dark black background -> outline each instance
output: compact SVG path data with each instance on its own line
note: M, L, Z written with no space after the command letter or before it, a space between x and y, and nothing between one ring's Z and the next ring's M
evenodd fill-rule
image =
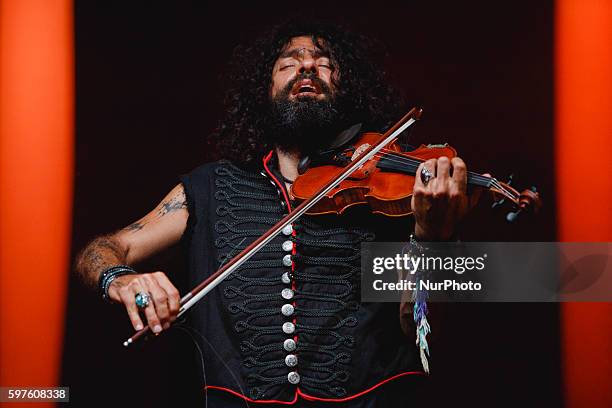
M219 80L235 46L285 18L301 14L317 15L380 38L391 58L382 64L405 93L410 104L424 107L424 117L412 134L412 144L450 142L474 171L488 171L502 179L513 172L520 187L536 184L546 200L542 215L511 227L503 222L504 212L486 210L486 204L466 220L462 234L466 240L521 241L555 241L552 118L553 101L552 74L553 1L381 2L257 2L109 1L75 1L77 89L77 135L73 251L75 255L93 236L123 227L144 215L177 183L177 177L211 157L203 141L221 117L223 83ZM559 326L557 305L536 304L456 304L433 310L432 376L427 391L431 406L446 404L481 406L557 406L561 404ZM171 332L132 350L122 349L121 342L132 333L125 314L120 308L105 305L72 278L67 322L62 383L70 387L73 406L168 406L177 399L188 402L199 395L200 376L193 366L193 348L187 336ZM181 252L176 249L141 268L162 269L180 281L183 268Z

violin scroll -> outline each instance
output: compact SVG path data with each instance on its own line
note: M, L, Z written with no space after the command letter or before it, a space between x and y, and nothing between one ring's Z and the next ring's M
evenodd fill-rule
M528 210L532 210L533 212L537 212L541 208L542 204L541 200L537 191L536 187L533 186L529 189L527 189L520 193L517 211L510 212L507 214L506 219L509 222L515 222L521 212Z
M501 195L501 198L493 203L492 208L494 208L502 204L507 200L511 202L514 207L514 211L509 212L506 216L506 220L511 223L515 222L521 213L529 211L538 212L542 205L542 202L535 186L533 186L529 189L524 190L520 193L509 184L512 182L512 175L507 183L500 182L492 178L492 185L491 190L494 194Z

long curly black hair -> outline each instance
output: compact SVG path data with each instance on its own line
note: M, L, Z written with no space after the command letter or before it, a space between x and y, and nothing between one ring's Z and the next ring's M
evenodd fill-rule
M327 51L339 74L337 85L338 99L349 102L342 105L346 111L341 114L347 126L361 122L364 130L382 131L402 116L405 105L402 95L389 83L382 59L386 56L380 44L368 37L351 32L343 28L320 22L289 21L275 27L249 45L235 48L226 79L228 86L224 100L225 115L215 131L209 136L208 147L215 151L212 158L222 158L246 165L256 163L274 147L266 133L270 99L269 92L271 84L273 67L277 59L292 37L311 36L315 44Z

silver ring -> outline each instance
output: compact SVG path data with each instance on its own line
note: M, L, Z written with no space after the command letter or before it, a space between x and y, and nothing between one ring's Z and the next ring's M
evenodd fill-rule
M135 296L135 302L138 307L138 308L143 309L147 307L150 303L150 296L148 293L142 292L138 292Z
M427 185L431 178L433 178L433 174L430 170L425 167L422 167L421 174L420 173L421 180L425 186L426 185Z

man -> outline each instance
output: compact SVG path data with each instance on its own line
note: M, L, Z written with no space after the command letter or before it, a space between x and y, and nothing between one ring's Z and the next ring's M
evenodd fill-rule
M299 158L328 146L342 130L360 121L365 129L382 130L400 117L401 101L386 82L381 67L369 60L370 41L341 30L317 25L289 24L279 27L249 47L238 49L230 76L233 82L226 99L227 114L212 139L224 160L203 165L181 179L180 183L144 218L118 232L95 239L80 254L76 266L83 279L93 287L97 285L110 301L124 304L135 331L147 324L155 334L167 330L177 317L180 294L164 272L136 272L130 267L181 240L189 249L189 282L195 286L273 225L292 208L290 183L296 178ZM466 194L466 166L460 158L443 158L424 162L418 172L431 175L430 179L417 176L412 201L413 217L392 220L371 216L358 207L341 216L306 216L288 228L192 309L191 324L200 337L205 362L207 398L210 406L244 406L245 402L268 403L340 403L344 406L386 406L412 400L405 387L415 382L415 375L423 372L412 332L403 332L396 305L359 303L359 252L361 241L407 239L412 233L417 240L448 240L460 220L472 205Z

